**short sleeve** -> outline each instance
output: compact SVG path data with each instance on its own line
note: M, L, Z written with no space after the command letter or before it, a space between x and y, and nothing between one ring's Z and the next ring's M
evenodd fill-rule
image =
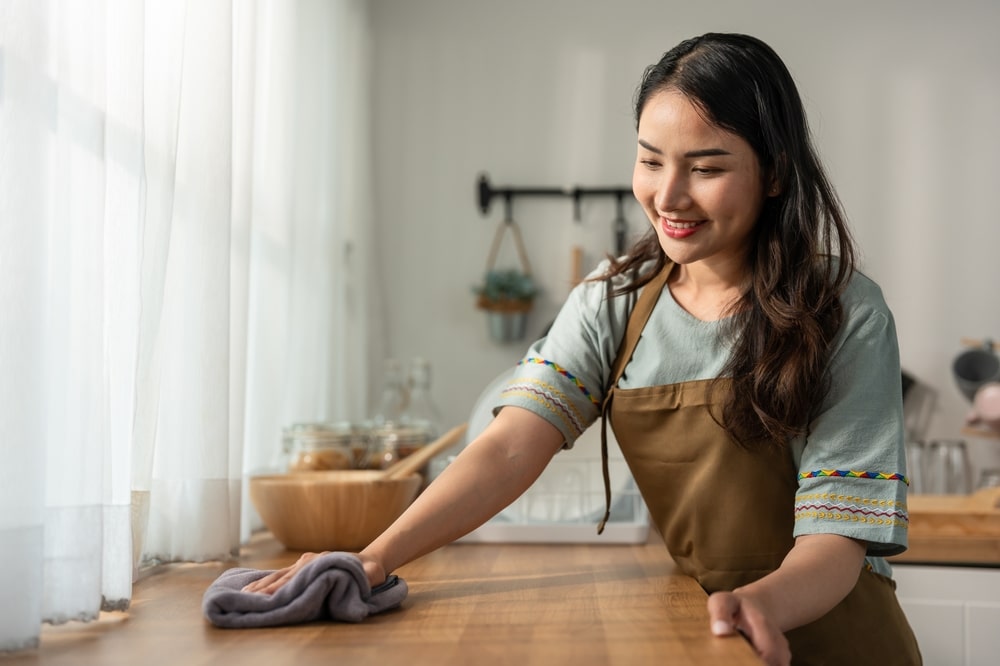
M794 446L798 467L798 489L795 501L795 536L818 533L834 533L868 542L868 555L885 556L901 553L907 546L908 513L906 504L907 486L899 354L894 321L878 287L863 275L856 274L843 299L846 320L836 341L830 369L831 385L821 412L811 425L807 437Z
M574 288L545 337L533 344L513 372L510 380L500 393L497 409L506 406L517 406L536 413L560 430L567 448L599 417L608 377L627 318L626 297L615 297L608 300L608 281L585 280ZM604 264L591 275L600 275L608 267Z

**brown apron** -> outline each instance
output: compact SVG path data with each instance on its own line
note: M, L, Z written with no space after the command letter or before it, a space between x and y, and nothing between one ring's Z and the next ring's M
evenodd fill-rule
M711 399L729 389L729 380L708 380L624 390L617 387L645 325L664 287L673 264L669 264L644 288L628 321L626 333L614 364L603 407L604 423L609 421L655 525L680 570L696 579L706 591L732 590L776 570L793 545L793 512L797 483L793 461L787 449L748 452L733 441L721 424L721 400ZM896 598L894 581L864 568L853 591L823 618L786 633L796 665L913 665L922 663L916 641ZM606 437L602 439L606 468ZM611 496L605 475L606 496Z

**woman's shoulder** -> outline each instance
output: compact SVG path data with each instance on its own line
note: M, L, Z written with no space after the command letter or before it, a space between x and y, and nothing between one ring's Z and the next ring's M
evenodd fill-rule
M612 259L606 257L596 265L572 291L557 321L564 319L573 322L572 326L574 330L583 329L589 332L596 344L616 350L619 342L624 333L630 311L642 288L630 293L618 293L636 278L632 272L612 273ZM653 265L643 264L637 273L641 275Z
M889 308L880 285L876 281L860 270L855 269L846 285L841 298L845 312L860 314L864 313L871 314L879 312L891 317Z
M636 299L644 287L630 292L620 293L639 276L644 275L655 266L655 259L644 263L635 270L612 272L612 262L622 263L628 257L621 257L617 259L605 258L574 288L572 296L578 308L590 315L599 315L603 318L609 318L613 330L623 323Z
M835 346L842 349L876 349L889 350L881 345L897 346L894 317L879 285L876 281L863 272L854 270L840 298L844 317L838 337L839 341Z
M628 285L640 276L647 274L656 264L656 259L648 260L633 270L612 273L612 262L621 265L629 259L627 255L614 259L607 257L600 261L592 271L586 275L581 284L586 286L587 290L594 290L598 293L606 294L610 283L610 291L614 292Z

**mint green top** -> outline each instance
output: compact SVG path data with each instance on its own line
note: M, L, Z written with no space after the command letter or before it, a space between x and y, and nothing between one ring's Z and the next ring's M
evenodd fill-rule
M899 355L894 320L878 286L864 275L856 272L842 298L846 320L833 346L831 388L807 436L792 443L790 452L798 475L794 536L829 532L868 542L868 562L877 573L890 576L891 570L882 557L904 551L907 542L906 475ZM546 337L534 342L502 391L497 408L509 405L523 407L543 417L561 431L568 448L598 417L607 382L625 330L632 299L626 295L607 300L605 282L583 282L573 290ZM721 322L700 321L679 306L665 288L618 386L625 390L719 377L730 349L721 332ZM601 275L608 268L605 262L591 276ZM618 275L615 286L626 278Z

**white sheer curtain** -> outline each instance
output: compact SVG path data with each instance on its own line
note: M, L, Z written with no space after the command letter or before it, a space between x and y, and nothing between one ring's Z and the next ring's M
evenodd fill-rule
M41 622L94 619L101 610L127 608L138 562L228 558L255 524L242 490L246 475L272 464L282 426L295 420L358 419L365 412L366 328L371 323L366 146L367 16L363 0L56 1L4 0L0 4L0 406L0 604L0 652L37 645Z

